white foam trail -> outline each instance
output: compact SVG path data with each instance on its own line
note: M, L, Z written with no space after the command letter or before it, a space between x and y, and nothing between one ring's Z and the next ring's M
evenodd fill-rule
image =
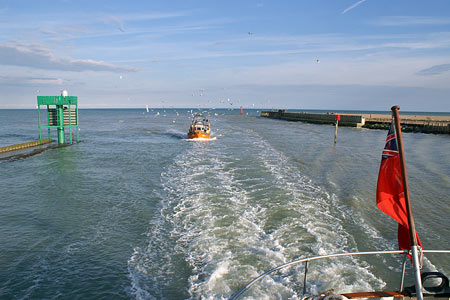
M270 268L303 257L354 250L354 239L344 229L343 221L348 212L341 206L335 195L331 195L302 174L298 169L282 152L278 151L254 132L246 130L246 156L251 162L241 161L239 156L233 155L233 145L222 147L217 144L193 144L190 150L180 155L161 177L161 183L165 191L163 198L160 223L153 226L154 231L149 234L149 244L146 249L136 248L129 262L134 294L139 299L167 298L167 293L174 281L183 282L179 267L186 262L187 294L182 297L209 299L226 299L250 279ZM385 284L373 275L366 264L355 258L344 258L337 261L314 264L308 275L311 292L319 292L332 287L342 292L380 287ZM265 279L247 295L247 299L267 299L296 297L301 292L302 266L297 266ZM331 278L332 285L326 283L323 278Z
M205 152L201 147L192 152L180 157L164 177L165 187L170 199L173 199L173 213L166 216L171 222L173 227L172 234L179 237L177 244L179 250L184 252L187 260L192 269L192 274L189 279L190 286L189 293L194 298L200 294L206 299L215 299L230 295L234 289L229 286L240 264L236 259L242 254L239 250L244 248L251 256L253 251L261 254L263 260L270 261L278 257L277 261L285 261L272 246L265 247L261 245L265 234L262 226L264 222L259 216L266 210L259 206L249 206L249 200L255 200L248 196L250 191L245 190L235 179L237 169L233 165L233 161L227 162L227 155L223 153L218 155ZM203 164L206 159L210 164ZM252 275L257 274L253 270Z
M276 179L277 185L286 187L289 194L287 201L287 207L297 213L302 221L301 227L307 231L312 239L313 243L311 243L309 253L305 253L305 256L318 255L355 250L351 245L354 244L353 237L348 234L344 229L342 223L342 219L347 213L344 208L339 205L335 195L330 195L319 187L314 185L311 181L300 173L289 161L283 154L272 147L266 142L260 142L262 160L265 165L273 174ZM326 275L335 274L336 277L341 277L342 271L350 264L353 271L359 272L358 278L354 278L352 285L344 284L335 285L334 288L349 289L358 288L359 290L366 289L370 290L372 285L379 286L383 286L384 282L374 277L364 266L359 266L356 257L335 263L326 262L323 267L326 272L318 271L312 271L311 278L315 276L324 278ZM282 235L287 231L291 231L292 226L297 222L292 222L287 229L283 226L275 232ZM345 282L345 277L338 280L331 280L331 282ZM300 240L297 247L301 245L302 241ZM294 232L290 233L295 236Z

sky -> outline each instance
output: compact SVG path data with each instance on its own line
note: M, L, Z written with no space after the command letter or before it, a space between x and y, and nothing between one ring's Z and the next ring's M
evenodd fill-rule
M0 0L0 108L34 108L37 103L36 96L57 95L65 88L70 95L78 96L80 108L141 108L148 107L223 108L261 108L389 111L391 106L399 104L402 111L450 112L450 0L315 0L269 1L265 0L145 1L109 1L60 0L46 1Z

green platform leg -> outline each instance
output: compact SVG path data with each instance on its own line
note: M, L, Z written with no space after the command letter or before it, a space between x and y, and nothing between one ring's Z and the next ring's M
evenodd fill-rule
M61 144L65 144L64 125L63 106L61 105L57 105L58 123L58 143Z

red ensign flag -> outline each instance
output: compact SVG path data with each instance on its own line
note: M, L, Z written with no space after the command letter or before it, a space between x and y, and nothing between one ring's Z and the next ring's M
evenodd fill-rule
M387 136L386 143L382 156L377 185L376 199L378 208L398 222L398 235L399 249L402 250L406 249L410 251L411 247L409 232L409 227L406 208L403 185L400 161L394 123L392 122ZM422 247L421 243L416 232L418 245Z

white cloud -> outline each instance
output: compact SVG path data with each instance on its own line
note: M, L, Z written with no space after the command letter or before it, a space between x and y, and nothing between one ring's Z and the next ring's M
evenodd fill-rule
M359 0L359 1L348 7L341 13L344 14L360 5L366 1L367 0Z
M374 86L414 87L449 89L450 71L439 77L425 76L418 76L418 72L436 63L440 59L419 59L412 57L401 58L386 56L372 56L358 59L336 57L325 57L319 65L313 60L300 60L264 66L233 68L217 71L205 72L200 79L214 78L215 83L219 85L222 81L231 84L270 85L356 85Z
M116 65L105 62L88 59L77 59L66 57L56 57L50 50L37 46L32 45L6 44L0 44L0 65L5 65L27 67L38 69L54 70L73 71L77 72L86 71L128 72L134 72L138 69L132 67Z
M108 24L112 23L116 25L119 30L123 32L125 31L124 26L124 21L117 17L110 15L112 16L108 16L104 22L106 23L104 24Z
M429 68L423 69L416 73L419 75L427 76L432 75L438 75L450 71L450 64L442 64L438 65L435 65Z
M209 30L213 30L227 23L234 22L230 18L204 19L182 22L171 22L157 23L149 25L148 23L137 24L141 21L145 21L146 16L134 15L106 15L90 24L74 22L72 29L65 26L61 26L62 21L53 20L51 24L44 23L41 32L44 38L50 41L67 42L67 40L74 40L92 43L96 38L126 39L132 44L141 44L146 41L153 42L159 38L182 34L192 34L198 32L206 32ZM5 27L9 26L5 23Z
M0 76L0 85L3 86L7 85L28 86L54 85L62 85L66 83L68 81L60 78L38 77L34 77L12 76Z
M375 25L386 26L402 26L423 25L446 25L450 24L450 18L427 17L419 16L388 16L384 17L381 17L373 22Z
M145 13L123 14L117 14L113 16L111 15L107 16L107 19L112 18L116 20L120 20L120 22L137 21L142 21L155 20L173 18L182 17L190 15L192 13L189 11L178 11L176 12L161 12Z
M271 61L285 61L289 55L295 57L306 56L315 56L319 58L323 56L340 54L345 59L350 57L354 58L362 56L384 54L388 51L392 56L397 55L401 57L414 55L412 51L433 50L446 51L450 46L450 32L442 32L438 34L396 34L355 36L332 34L309 35L301 36L263 36L252 38L232 38L219 41L207 41L195 43L187 42L167 43L150 42L130 47L128 52L142 53L151 47L152 51L152 56L129 57L118 61L122 63L147 63L154 62L154 57L158 57L158 61L181 61L206 59L239 58L264 56L271 57ZM110 52L116 50L109 48Z

